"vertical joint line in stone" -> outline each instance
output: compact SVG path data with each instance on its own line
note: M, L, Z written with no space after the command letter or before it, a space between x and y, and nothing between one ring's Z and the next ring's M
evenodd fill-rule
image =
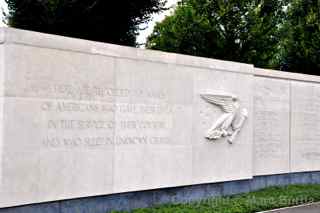
M251 112L251 119L252 124L251 127L251 134L252 138L251 147L252 151L251 152L251 160L252 178L255 176L256 176L256 166L254 162L255 156L256 145L255 141L255 129L254 131L255 123L255 117L256 113L255 102L255 96L253 91L255 90L255 86L256 82L255 79L258 77L254 75L253 76L253 82L251 88L252 90L251 97L252 95L251 100L252 109Z
M5 62L5 45L4 47L5 36L3 39L3 43L0 43L0 87L0 193L1 193L3 185L3 158L4 160L3 153L4 146L3 135L3 129L4 109L4 102L3 104L4 96L4 82ZM2 33L4 33L3 30L4 30L3 28ZM4 36L4 35L5 34L1 35Z
M112 156L113 154L112 161L112 192L116 191L115 190L115 164L116 146L116 135L117 129L116 126L113 130L112 137L114 143L113 144L112 150L113 148ZM113 65L114 73L113 80L114 82L113 86L116 90L118 87L117 76L119 75L118 70L118 63L119 63L117 58L115 57L113 57ZM113 120L115 123L117 115L117 111L115 109L113 116ZM113 104L115 106L117 105L118 101L117 97L115 97Z
M291 157L292 153L292 145L291 147L292 143L292 81L289 81L289 171L291 174L292 170L292 155Z

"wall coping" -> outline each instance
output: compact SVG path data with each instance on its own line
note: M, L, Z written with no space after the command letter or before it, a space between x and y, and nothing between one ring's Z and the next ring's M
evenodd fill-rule
M6 27L0 27L0 44L13 44L30 46L76 52L113 57L118 58L123 58L170 64L195 67L208 69L212 69L247 74L253 74L253 65L241 63L213 59L165 52L152 50L148 50L131 47L99 42L67 37L30 31Z
M254 71L254 75L257 76L265 77L282 79L287 80L303 81L308 82L313 82L320 83L320 76L310 75L298 73L287 72L274 70L268 69L255 68Z
M234 72L245 74L252 74L256 76L290 80L320 83L320 76L309 75L305 74L280 71L276 70L256 68L251 64L220 60L208 58L185 55L153 50L148 50L113 44L98 42L75 38L66 37L57 35L42 33L6 27L0 27L0 44L13 44L30 46L76 52L96 55L100 55L118 58L123 58L170 64L195 67L206 69L214 69L223 71Z

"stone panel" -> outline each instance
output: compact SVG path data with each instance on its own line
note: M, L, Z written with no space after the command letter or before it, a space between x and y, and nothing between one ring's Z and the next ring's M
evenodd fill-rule
M120 208L128 204L128 209L169 201L185 202L222 194L228 195L261 188L265 186L318 182L320 176L315 173L299 173L320 170L320 93L319 78L300 74L291 74L255 69L250 65L225 61L151 51L18 30L0 29L0 92L1 96L0 107L0 208L4 207L53 201L58 202L44 207L64 212L72 210L87 212L90 205L96 207L99 212ZM240 107L248 109L249 115L233 144L229 144L225 138L212 141L205 138L206 132L223 113L220 108L205 101L200 95L218 90L236 95L240 101ZM92 201L89 206L75 201L56 201L80 197ZM195 186L159 192L148 191L152 189L182 186ZM113 195L99 199L87 197L108 194ZM122 194L118 197L116 193L149 190ZM264 175L252 181L253 175ZM20 209L33 209L26 206ZM12 209L0 209L6 212ZM280 173L299 172L295 174Z
M192 99L193 77L192 71L171 65L144 61L136 61L125 59L117 59L117 66L116 83L117 87L122 87L127 88L132 91L139 91L138 95L134 97L117 97L117 104L129 104L142 109L135 113L131 111L121 112L116 112L116 121L122 124L116 128L116 135L119 139L129 141L129 144L115 147L114 186L114 190L119 192L134 191L138 190L190 184L192 179L192 150L191 146L192 126Z
M6 194L3 205L13 205L56 200L69 198L112 193L113 179L112 175L113 169L113 161L114 143L113 139L114 127L108 123L114 120L114 113L109 111L100 112L103 108L111 104L101 103L46 99L22 98L4 98L4 133L3 138L5 142L3 146L4 157L3 168L3 182L2 193Z
M87 196L113 193L113 161L114 143L113 138L115 127L114 117L117 107L114 103L115 97L120 93L114 86L115 80L114 58L62 50L14 44L4 44L5 54L2 58L4 62L3 83L3 122L2 148L4 161L2 168L3 179L2 181L1 194L6 195L0 202L0 206L9 206Z
M256 175L262 175L273 174L288 173L290 170L289 160L290 148L289 144L290 138L290 85L289 81L268 78L260 77L255 77L254 94L254 118L253 131L254 149L253 151L254 155L253 159L254 173Z
M87 100L113 102L115 96L124 95L124 88L115 88L115 65L114 58L69 51L65 51L54 49L43 48L12 44L9 44L5 46L5 55L4 59L5 63L4 82L5 87L4 91L4 95L8 97L23 97L46 98L77 100Z
M291 139L291 172L315 171L320 169L320 100L320 84L297 82L292 82L292 108Z
M204 70L196 70L194 93L193 128L192 147L193 145L193 183L206 183L233 180L252 178L252 108L252 76L248 75L240 75L236 73L228 73L215 70ZM225 138L211 141L205 138L206 132L217 119L222 115L223 111L218 107L203 100L200 96L200 94L215 91L223 91L237 95L240 101L240 106L249 110L249 116L240 133L233 144L229 144Z
M35 203L39 202L39 162L40 160L39 153L35 152L19 151L14 152L6 152L3 156L2 173L3 171L2 186L0 192L1 194L0 207L6 207L15 206L21 204L31 203Z

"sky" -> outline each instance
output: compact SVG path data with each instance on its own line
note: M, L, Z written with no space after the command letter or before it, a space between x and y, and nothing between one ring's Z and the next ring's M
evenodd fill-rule
M0 25L1 27L6 25L2 22L3 16L3 11L6 12L8 11L7 4L6 5L5 0L0 0L0 6L1 10L0 14L1 12L0 16L1 20L0 18Z
M143 49L144 45L142 45L146 42L146 38L151 34L156 23L156 22L160 22L164 19L166 15L168 15L173 11L176 4L177 4L178 0L167 0L167 4L166 7L170 8L172 8L159 14L157 14L153 15L152 20L146 24L139 26L142 28L146 28L143 30L141 30L139 35L137 38L137 40L138 44L142 44L141 48L142 47ZM2 11L7 12L8 10L7 5L5 2L5 0L0 0L0 4L1 12L0 16L2 21L3 17ZM0 26L6 26L1 20L0 22Z
M152 20L146 25L142 25L141 28L147 27L146 28L145 30L141 30L139 35L137 38L138 45L139 44L143 44L146 42L146 38L152 33L153 29L155 26L156 22L160 22L168 15L173 11L178 1L179 0L167 0L167 1L166 7L170 9L159 14L155 14L152 18ZM145 45L142 45L142 49L144 46Z

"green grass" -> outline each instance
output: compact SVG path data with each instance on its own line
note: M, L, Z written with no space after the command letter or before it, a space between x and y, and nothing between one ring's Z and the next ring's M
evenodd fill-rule
M161 205L150 208L132 210L131 213L251 213L278 208L298 205L313 202L320 201L320 185L289 185L291 186L279 187L272 187L253 192L232 196L216 198L212 198L200 201L181 204L169 204ZM112 213L126 213L119 211L115 211Z

